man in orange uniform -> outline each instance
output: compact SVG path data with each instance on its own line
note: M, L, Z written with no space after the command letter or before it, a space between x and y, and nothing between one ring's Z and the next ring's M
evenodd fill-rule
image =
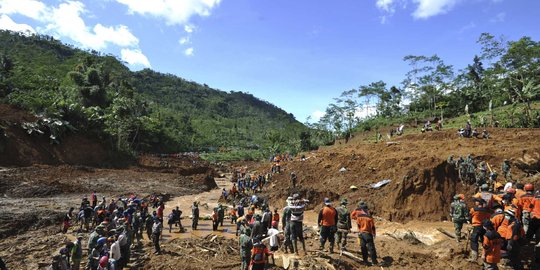
M512 269L523 269L521 262L520 256L521 246L521 241L524 236L524 232L522 228L521 224L519 220L515 218L515 212L511 209L505 210L505 219L502 224L500 229L501 233L501 237L504 238L503 250L506 250L507 256L510 261L510 265Z
M497 264L501 261L501 247L503 241L501 237L495 230L492 221L486 220L483 225L483 227L486 231L483 239L483 243L484 255L481 257L483 258L484 270L497 270L498 268Z
M318 223L320 230L320 246L319 250L323 250L325 244L328 239L330 243L330 253L334 253L333 252L335 241L335 234L337 231L337 225L338 217L336 209L332 207L331 202L329 198L325 198L324 201L325 206L320 210L318 217Z
M534 234L537 243L540 239L540 193L538 192L537 191L534 197L531 201L530 207L532 210L531 214L532 216L530 224L528 229L527 236L528 239L531 240Z
M485 231L482 226L484 221L489 219L491 217L490 210L485 207L486 203L483 199L479 198L474 198L475 207L470 209L470 213L471 221L473 228L470 239L471 243L470 242L471 248L471 258L468 260L472 262L477 262L478 257L478 253L479 241L483 240L483 238Z
M519 200L519 204L522 208L523 212L522 213L522 222L524 230L527 234L531 218L531 211L532 213L531 203L534 198L533 192L534 190L534 186L529 183L524 186L525 194L521 195L518 199Z
M268 249L262 242L260 237L256 237L258 238L254 238L253 243L254 241L252 252L251 260L252 270L264 270L269 256L273 255L272 254Z
M494 209L495 211L492 215L490 219L490 220L493 224L495 232L496 230L500 235L499 229L504 220L504 211L502 206L498 205L496 205Z
M371 256L372 263L378 265L376 250L374 242L376 235L376 231L373 218L371 217L366 209L366 205L362 203L359 203L358 208L354 210L351 214L351 220L356 220L359 232L359 236L363 260L366 265L370 265L368 262L368 249Z

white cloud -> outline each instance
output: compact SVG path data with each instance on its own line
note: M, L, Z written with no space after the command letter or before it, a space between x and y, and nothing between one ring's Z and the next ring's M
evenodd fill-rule
M191 47L189 48L188 48L184 50L184 54L187 56L193 56L194 54L194 49L195 48Z
M426 19L430 17L445 13L452 9L460 0L413 0L414 3L418 4L417 9L412 13L413 17L417 19Z
M145 67L151 67L150 63L147 57L138 49L122 49L121 52L121 59L131 65L141 65Z
M97 50L106 48L110 44L116 45L122 47L138 47L139 40L131 33L128 27L123 25L111 26L105 26L98 23L93 27L87 26L81 15L88 13L83 3L79 1L66 1L61 3L57 6L47 6L41 2L33 0L0 0L0 14L17 14L25 16L44 24L44 27L37 27L37 30L54 36L58 38L68 38L77 43L83 47ZM21 25L17 26L28 29L29 25ZM9 23L5 18L3 23Z
M188 37L182 37L181 39L180 37L179 44L183 45L192 43L190 42L190 38Z
M108 43L124 47L134 47L138 45L139 40L132 34L127 26L121 25L114 27L106 27L100 24L96 24L91 30L80 15L87 12L83 3L75 1L70 1L59 5L58 7L53 7L50 13L50 17L45 19L48 23L46 26L45 31L61 37L67 37L76 42L80 43L82 46L94 49L101 49L106 48Z
M325 112L323 111L317 110L311 113L311 121L314 122L318 122L320 119L321 118L325 115Z
M19 24L15 22L8 16L4 14L0 15L0 29L10 30L10 31L26 33L30 33L32 34L37 32L30 25L24 24Z
M192 33L194 31L195 27L192 25L185 25L184 28L185 32L190 33Z
M153 1L145 0L115 0L119 3L126 5L130 13L137 13L142 15L146 15L158 18L163 18L168 25L182 25L187 23L191 17L196 15L201 16L209 16L212 9L218 6L221 0L151 0Z
M392 3L393 5L394 0L377 0L376 5L378 8L388 12L393 12L394 9Z
M0 14L20 14L27 17L38 20L42 18L46 11L46 5L40 1L32 0L0 0Z
M490 19L490 22L493 23L504 22L506 18L506 13L504 12L500 12L502 13L498 13L494 18Z

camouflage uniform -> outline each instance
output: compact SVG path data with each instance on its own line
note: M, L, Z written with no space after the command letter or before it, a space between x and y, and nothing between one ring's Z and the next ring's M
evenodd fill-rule
M506 180L507 181L512 182L512 179L510 171L510 165L509 160L505 159L502 164L502 166L501 168L504 176Z
M348 202L347 199L343 199L340 206L336 208L338 214L338 218L337 229L338 227L337 236L337 242L340 247L341 250L344 250L346 246L347 242L347 238L348 234L352 227L350 213L347 207Z
M450 215L451 215L453 223L454 223L456 239L459 242L461 239L461 232L463 225L468 219L468 212L466 204L462 201L459 195L455 195L457 196L454 196L454 202L451 203Z

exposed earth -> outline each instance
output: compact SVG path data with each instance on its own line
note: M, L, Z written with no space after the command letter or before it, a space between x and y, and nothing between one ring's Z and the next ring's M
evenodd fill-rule
M458 180L457 170L447 163L448 155L463 156L472 154L476 162L485 161L501 175L500 169L503 159L511 160L513 177L540 187L540 129L489 129L493 137L488 140L458 138L454 130L405 135L376 143L372 140L373 134L358 134L346 144L339 141L335 145L299 155L292 161L284 162L281 174L275 174L261 196L269 199L271 208L282 207L287 196L296 191L310 200L309 211L306 216L307 254L296 257L277 252L275 256L276 264L272 269L283 269L287 264L297 265L299 269L352 269L365 268L355 259L361 257L354 233L348 239L349 255L332 254L317 251L316 215L325 196L337 203L340 198L347 198L351 202L350 209L360 200L367 201L375 216L378 235L375 242L379 256L384 263L383 269L482 269L479 264L467 262L468 249L465 240L458 244L453 237L453 224L448 221L449 204L456 193L465 193L469 199L475 188ZM166 199L166 213L177 205L184 212L182 224L189 229L184 233L164 231L163 255L151 255L152 247L146 236L142 244L136 247L129 266L133 269L239 269L240 257L234 226L227 224L217 232L212 232L210 222L201 219L199 231L193 233L190 228L190 204L196 200L209 206L201 209L201 217L207 216L220 197L221 189L231 187L232 173L236 167L246 166L249 173L269 173L271 162L236 162L232 164L213 164L200 160L196 155L164 156L147 155L123 168L104 168L105 159L111 158L99 140L74 134L68 135L60 145L52 145L45 139L25 135L20 122L35 120L32 115L1 105L0 110L0 125L7 136L3 138L0 156L0 244L0 254L10 269L39 269L47 267L66 240L73 240L77 232L60 233L61 219L69 207L77 207L82 197L96 190L100 196L111 198L133 194L142 197L159 194ZM298 174L298 188L290 188L289 172ZM392 182L377 189L369 188L369 185L385 179ZM528 269L532 269L530 249L522 254ZM359 187L356 192L348 188L352 185ZM371 269L382 269L378 265Z

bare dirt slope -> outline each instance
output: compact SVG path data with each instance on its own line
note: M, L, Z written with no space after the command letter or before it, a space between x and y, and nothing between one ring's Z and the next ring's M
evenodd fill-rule
M42 135L28 135L22 127L23 123L28 122L35 122L39 117L10 105L0 103L0 166L28 166L34 164L48 164L53 165L68 164L72 164L94 166L100 166L121 163L116 160L114 155L100 139L81 132L67 132L61 139L61 144L51 144L47 131Z
M271 200L282 202L291 192L298 191L306 195L312 202L312 207L319 206L325 196L334 199L344 197L355 203L361 200L366 200L378 216L394 221L426 220L435 221L446 219L453 196L457 193L473 194L474 186L464 185L458 180L457 170L446 162L448 156L464 156L472 154L476 162L487 161L499 174L502 181L501 164L504 159L511 159L513 177L525 182L535 182L540 189L540 180L537 173L540 169L540 129L492 129L492 138L488 140L459 138L453 130L408 135L393 138L391 144L386 141L377 143L369 142L364 136L358 136L346 144L342 142L336 145L305 154L307 159L303 161L297 159L283 164L284 172L274 176L273 188L269 191ZM385 179L390 179L391 183L379 189L371 189L366 186ZM291 190L289 173L294 171L297 175L299 187ZM259 171L268 170L271 165L268 163L259 167ZM353 184L359 187L359 191L352 191L348 188ZM345 168L346 172L340 172L340 168Z

